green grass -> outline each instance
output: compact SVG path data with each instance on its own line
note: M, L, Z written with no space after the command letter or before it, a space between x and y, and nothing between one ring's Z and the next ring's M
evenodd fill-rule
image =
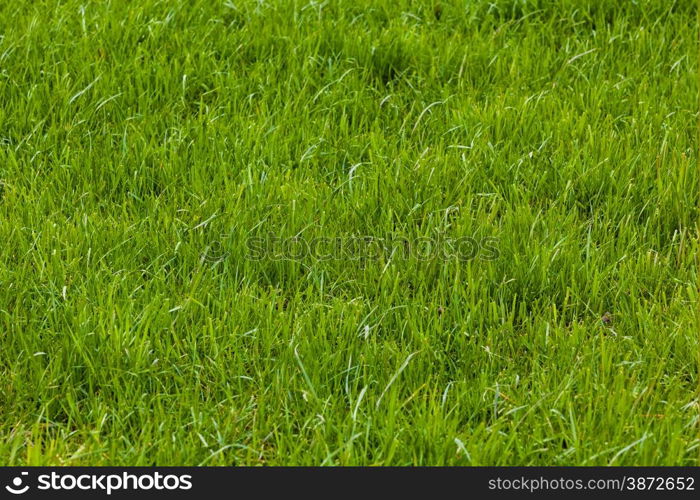
M20 464L225 464L698 465L698 171L698 13L694 0L611 0L333 1L65 1L2 2L0 8L0 360L0 464ZM368 237L416 242L423 238L496 238L497 258L418 258L413 254L382 252L360 258L251 258L250 241L270 235L303 239ZM612 324L600 321L609 310Z

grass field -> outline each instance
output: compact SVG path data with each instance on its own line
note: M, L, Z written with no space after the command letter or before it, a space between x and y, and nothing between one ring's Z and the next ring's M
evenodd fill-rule
M0 463L7 465L259 465L698 465L700 455L698 385L698 12L694 0L586 1L582 0L360 1L107 1L68 0L0 3L0 378Z

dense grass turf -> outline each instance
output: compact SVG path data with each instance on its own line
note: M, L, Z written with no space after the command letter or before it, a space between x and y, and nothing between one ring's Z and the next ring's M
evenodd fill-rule
M697 6L693 0L607 1L544 0L259 2L255 1L3 1L0 8L0 453L2 464L698 464L698 333ZM421 256L403 249L430 241L466 238L495 247L472 258ZM345 243L357 237L400 242L387 250L366 252L362 244L322 257L290 251L321 236ZM292 239L285 258L273 236Z

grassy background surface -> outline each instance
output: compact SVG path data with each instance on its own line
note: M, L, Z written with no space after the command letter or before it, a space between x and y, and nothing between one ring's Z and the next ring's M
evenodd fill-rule
M3 464L261 464L698 465L698 438L697 135L698 107L697 7L695 1L328 1L324 2L94 1L3 2L0 6L0 376L0 459ZM496 238L497 259L424 259L387 253L364 259L250 259L247 241L270 234L282 237Z

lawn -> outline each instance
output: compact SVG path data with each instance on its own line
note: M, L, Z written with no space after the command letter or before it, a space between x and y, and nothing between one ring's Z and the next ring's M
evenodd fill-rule
M695 0L247 1L24 1L0 3L0 380L0 464L15 465L699 465L698 339L698 9Z

